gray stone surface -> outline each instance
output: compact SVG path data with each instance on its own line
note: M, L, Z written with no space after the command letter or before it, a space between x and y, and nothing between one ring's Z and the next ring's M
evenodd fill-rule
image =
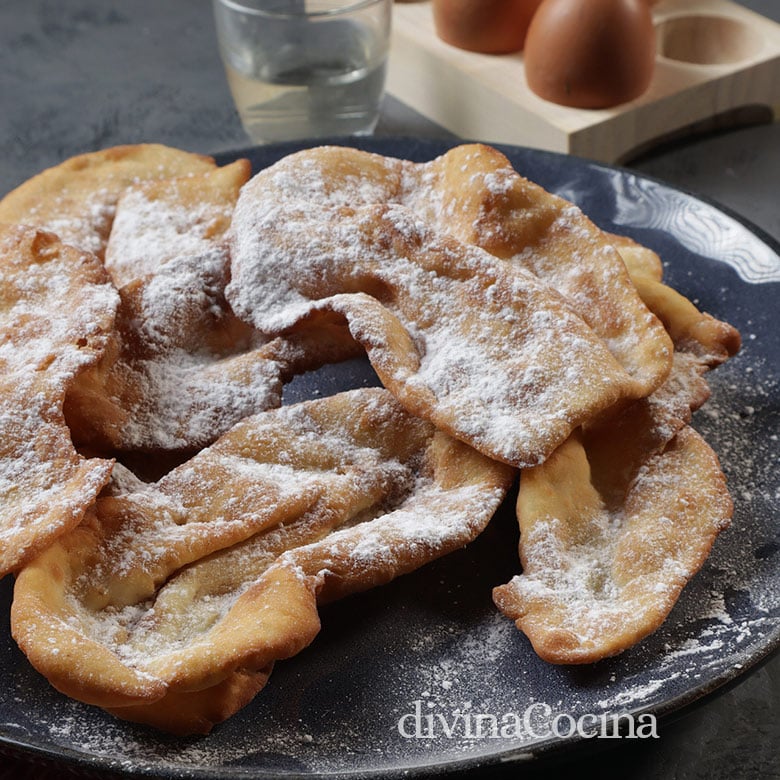
M233 106L214 42L210 0L0 0L0 193L4 193L38 171L71 155L114 144L156 141L199 152L213 152L248 145ZM587 777L595 773L604 778L673 779L780 778L780 658L776 658L732 689L664 728L659 741L615 745L601 755L561 767L561 773ZM665 147L634 162L636 169L726 205L780 240L780 125L774 123L718 133ZM447 134L391 98L387 98L377 134L439 136ZM779 0L745 0L745 5L780 21ZM38 770L16 762L3 768L3 776L42 776Z

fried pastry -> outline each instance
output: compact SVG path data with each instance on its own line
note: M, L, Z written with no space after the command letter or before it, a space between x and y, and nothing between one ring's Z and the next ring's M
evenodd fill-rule
M542 466L523 472L516 507L521 533L519 548L523 572L493 592L497 605L528 636L539 656L554 663L589 663L620 652L659 628L685 585L704 562L719 532L728 525L733 508L716 455L687 424L711 393L703 374L738 351L740 338L735 328L699 311L692 303L662 282L662 266L657 255L629 238L613 237L646 303L663 319L675 344L674 367L668 380L655 393L587 423Z
M526 269L558 291L601 339L646 396L661 385L671 369L672 346L662 324L650 313L636 291L609 236L594 225L579 208L519 175L501 152L482 144L461 144L428 163L414 163L343 147L319 147L292 154L259 175L266 200L279 204L306 200L324 207L399 203L437 230L448 233L459 241L480 247L512 264Z
M513 469L488 459L404 411L383 388L358 390L265 412L242 421L211 446L153 484L142 483L118 465L116 478L77 528L53 544L18 574L12 610L12 634L33 664L58 690L119 715L178 733L205 732L251 699L266 679L274 661L293 655L311 642L319 630L317 603L384 583L470 541L482 530L503 498L514 476Z
M526 180L493 148L469 143L421 165L335 146L294 153L251 179L246 160L219 168L212 159L154 145L123 147L74 158L34 178L0 201L0 216L47 226L62 237L30 228L0 228L0 497L0 571L17 573L11 617L13 636L32 663L59 691L124 718L179 734L205 733L250 702L266 683L275 663L306 648L320 631L319 604L387 582L471 541L483 530L522 468L517 504L522 572L493 592L496 604L528 637L541 657L555 663L587 663L618 653L657 629L731 517L732 507L716 455L688 424L709 395L705 373L737 352L740 335L665 284L660 257L631 239L602 232L578 208ZM299 372L365 353L386 389L363 389L280 408L283 385Z
M702 566L718 534L728 526L733 508L717 456L687 422L711 394L697 355L678 351L670 379L656 392L582 427L542 465L522 472L516 510L520 528L519 554L523 572L493 591L496 604L527 635L539 656L552 663L591 663L623 651L660 627L687 582Z
M31 178L0 200L0 222L28 224L55 232L64 242L93 252L102 260L112 224L117 201L127 187L138 182L202 173L215 167L214 159L157 144L140 144L114 147L73 157Z
M739 350L741 338L736 328L701 311L690 301L678 292L662 282L662 264L658 254L627 237L611 236L624 259L632 280L648 306L664 323L675 346L673 369L668 379L656 392L625 407L617 407L601 417L587 422L584 427L591 439L590 458L598 457L594 441L621 439L624 453L633 452L635 457L624 459L623 469L612 469L612 474L619 474L665 446L683 426L691 421L692 413L703 405L709 397L710 390L705 378L706 373L731 357Z
M273 167L255 176L243 189L234 213L231 234L231 281L225 292L236 314L269 336L280 336L320 317L342 316L355 340L362 344L381 381L409 411L424 418L488 456L519 467L539 463L585 421L623 399L645 396L645 386L626 372L601 339L558 293L526 270L434 229L403 205L328 206L317 200L283 200L268 183L276 176Z
M714 368L738 352L741 342L740 334L734 327L700 311L688 298L662 282L662 263L657 254L630 238L611 235L611 239L622 256L632 281L645 304L664 324L677 349L696 356L705 368Z
M187 453L208 445L244 416L280 405L283 384L293 375L327 360L337 360L354 355L357 348L346 330L322 329L317 350L303 348L309 341L301 334L271 342L233 314L223 295L230 267L224 238L240 188L251 172L247 159L232 164L185 176L143 182L127 187L119 198L104 261L119 289L121 301L114 338L103 359L78 379L67 396L65 410L76 443L95 452Z
M76 525L110 476L113 461L81 457L74 448L62 413L63 399L77 376L100 358L112 327L118 298L97 258L63 244L53 234L22 226L0 225L0 575L16 569L57 537Z
M230 263L224 246L217 246L212 251L170 259L158 272L122 287L116 327L103 358L76 378L65 399L65 413L75 443L93 452L150 453L157 455L192 452L211 443L245 416L281 405L283 385L299 373L355 356L360 349L347 330L337 323L319 322L315 333L305 324L283 338L268 340L233 315L223 296Z
M494 148L479 144L457 146L424 168L419 175L426 186L416 188L411 206L461 240L479 246L513 264L519 264L550 285L571 302L576 311L605 342L618 361L647 394L658 388L671 370L672 349L662 324L650 314L634 287L608 235L599 229L577 206L533 183L515 171L504 155Z
M229 225L240 188L251 176L251 167L248 160L240 159L231 164L184 176L146 181L128 187L119 198L105 253L105 264L116 285L120 287L154 273L170 260L186 255L203 255L219 244Z
M588 441L576 434L541 466L524 472L518 503L523 573L493 591L496 604L527 635L538 655L553 663L590 663L623 651L656 629L664 621L687 581L700 568L720 531L730 523L732 505L716 455L693 429L685 426L663 450L632 464L635 468L618 483L604 468L622 469L625 439L616 438L597 466L590 461Z
M224 247L217 246L200 254L184 255L168 261L155 273L127 285L120 290L121 303L111 343L102 360L83 373L71 387L66 400L65 413L76 444L96 452L188 452L209 444L244 416L280 405L283 380L282 352L278 343L270 345L232 315L223 297L229 261Z

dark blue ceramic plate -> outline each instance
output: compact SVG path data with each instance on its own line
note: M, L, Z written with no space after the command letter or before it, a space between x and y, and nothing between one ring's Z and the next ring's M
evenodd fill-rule
M519 172L577 203L603 228L635 237L663 256L668 281L703 309L738 326L745 342L740 355L710 375L714 396L694 421L721 457L736 504L734 520L659 632L619 657L589 667L550 667L535 656L525 638L491 604L491 589L517 572L515 523L510 499L483 535L469 547L389 585L322 610L323 630L312 646L292 660L278 664L266 689L244 710L205 738L175 740L120 721L57 694L32 670L11 639L5 617L0 637L0 746L88 770L111 770L133 776L233 778L321 775L399 777L519 762L546 762L587 741L564 736L578 720L589 725L604 714L631 713L637 728L649 722L643 715L667 717L705 699L767 659L780 644L780 484L778 432L780 417L778 302L780 291L778 245L742 220L684 192L630 172L550 153L504 148ZM371 371L359 360L299 378L288 387L288 402L376 381ZM423 162L445 151L447 143L401 139L366 139L354 146ZM221 157L221 163L243 154L259 169L299 146L287 145L251 149ZM7 613L13 584L7 577L0 587L3 613Z

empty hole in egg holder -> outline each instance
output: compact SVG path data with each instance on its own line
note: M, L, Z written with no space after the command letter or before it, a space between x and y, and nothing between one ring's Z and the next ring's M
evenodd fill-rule
M762 51L765 43L761 32L744 21L727 16L698 14L670 17L656 22L657 54L661 57L687 64L709 66L730 65L750 59Z

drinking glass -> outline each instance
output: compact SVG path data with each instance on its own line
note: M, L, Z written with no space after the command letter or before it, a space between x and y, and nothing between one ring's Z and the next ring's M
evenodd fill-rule
M376 125L384 92L390 35L392 0L213 0L218 41L230 88L244 127L252 140L258 143L329 136L370 134Z

